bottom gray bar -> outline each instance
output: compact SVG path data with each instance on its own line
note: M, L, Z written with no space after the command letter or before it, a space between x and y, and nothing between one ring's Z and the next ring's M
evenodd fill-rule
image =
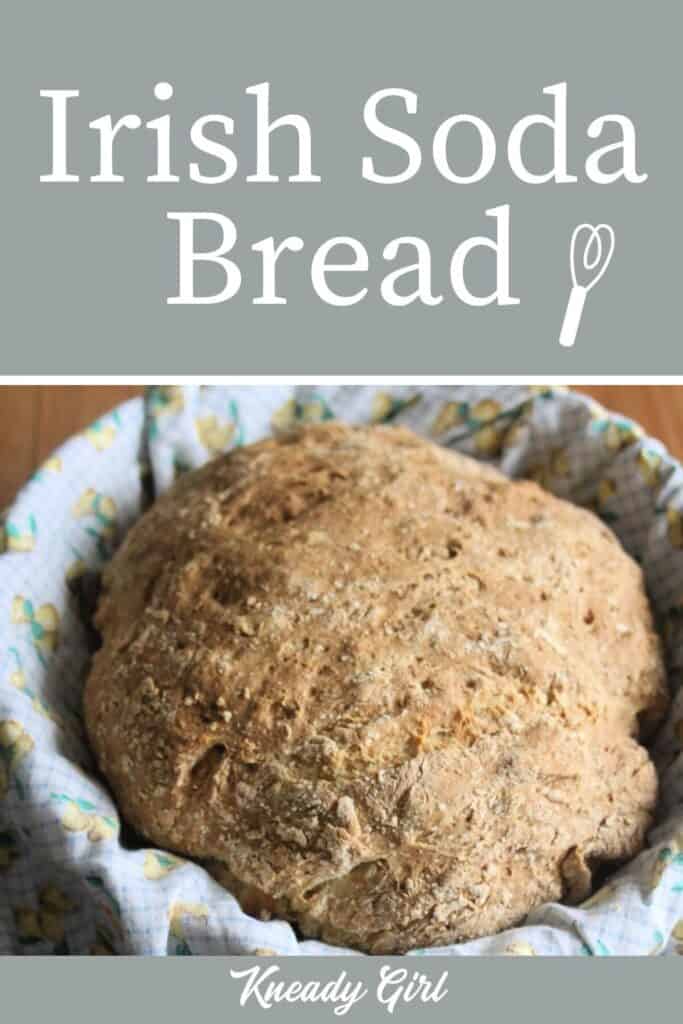
M3 1009L21 1009L20 1020L68 1020L70 1024L121 1024L126 1021L161 1020L166 1024L221 1020L260 1021L315 1021L351 1020L365 1022L420 1019L425 1024L464 1021L536 1024L573 1024L608 1019L624 1024L649 1020L657 1005L659 1014L675 1018L679 1012L681 963L676 957L647 960L609 959L458 958L431 956L424 958L233 958L7 958L0 960L0 987Z

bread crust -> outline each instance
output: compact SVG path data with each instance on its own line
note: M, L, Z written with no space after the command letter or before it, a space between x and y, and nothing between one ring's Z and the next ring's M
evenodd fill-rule
M531 482L509 482L495 470L394 427L360 428L325 423L239 449L182 478L136 524L105 571L96 624L103 638L84 691L86 724L93 748L125 818L150 841L205 861L251 913L288 917L305 935L379 954L472 939L514 925L543 901L586 898L596 864L630 858L641 848L657 798L656 772L638 737L639 725L659 721L667 705L665 673L639 568L594 514L554 497Z

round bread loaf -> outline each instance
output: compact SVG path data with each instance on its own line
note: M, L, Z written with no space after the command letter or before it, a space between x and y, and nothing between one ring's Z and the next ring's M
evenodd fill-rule
M311 427L234 451L183 477L135 525L106 571L96 622L103 638L84 693L87 728L102 771L110 782L124 817L150 841L204 861L252 914L282 916L297 924L302 934L380 954L474 938L515 924L545 900L587 898L596 866L631 858L641 847L656 802L657 774L639 737L666 709L665 675L639 568L595 515L397 428L356 428L332 424Z

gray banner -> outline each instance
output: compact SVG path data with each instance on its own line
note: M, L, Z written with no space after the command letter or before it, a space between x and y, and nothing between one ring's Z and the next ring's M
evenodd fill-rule
M55 4L24 0L6 11L3 32L3 168L0 194L4 271L2 371L6 373L608 373L681 372L679 310L681 5L665 0L636 5L622 0L496 3L286 2L168 4L158 0ZM241 288L229 301L202 305L168 304L179 288L179 223L167 214L189 211L220 214L234 225L238 236L230 255L241 274ZM616 242L610 265L594 290L573 295L565 341L576 336L574 347L559 346L560 329L570 296L569 239L582 222L612 226ZM249 88L268 81L270 119L297 112L309 121L315 183L291 182L297 163L294 128L277 128L271 138L271 169L279 183L247 181L256 172L257 96ZM311 282L315 252L337 235L356 238L367 254L368 271L327 274L329 287L343 296L368 289L361 301L345 307L328 304ZM423 294L443 301L390 305L380 291L386 274L416 261L415 248L405 244L392 261L382 255L393 238L423 238ZM60 183L38 180L51 172L54 101L39 91L78 90L67 102L66 169L80 180ZM287 304L253 303L264 290L260 240L301 238L301 251L284 251L277 264L277 292ZM498 291L510 304L468 305L463 293L484 297L497 285L495 252L481 243L466 257L457 295L449 279L453 252L473 237L495 238L498 229ZM373 135L362 119L367 98L389 87L409 90L416 101L394 96L378 104L377 117L412 140L399 147ZM531 184L514 171L515 128L528 114L554 118L555 129L537 122L523 135L522 158L528 176L554 171L559 181ZM200 151L191 141L192 124L209 113L233 120L204 126L207 137L230 148L235 160ZM129 116L114 139L112 171L126 180L113 183L90 180L108 171L99 146L107 118ZM376 175L397 176L419 149L421 167L404 183L378 184L362 179L362 158L372 158ZM220 291L226 281L219 265L197 263L195 287L203 296ZM199 249L215 248L222 239L219 225L204 225L195 238ZM226 175L237 164L230 180L208 184L192 180L192 163L201 177ZM327 263L349 263L349 249L331 251ZM475 115L475 122L439 127L456 115ZM626 139L626 146L595 159L596 150ZM416 289L415 272L396 286L404 294ZM621 121L595 122L604 115L627 117L635 138ZM542 92L566 82L566 130L561 92ZM482 180L463 185L447 178L477 176ZM496 157L487 173L491 141ZM179 181L148 181L154 174ZM504 222L509 216L509 253Z
M360 1021L421 1020L426 1024L461 1021L546 1023L563 1024L608 1019L625 1024L641 1024L656 1011L666 1017L676 1016L679 999L680 964L674 960L626 961L482 959L411 958L380 960L339 958L281 960L244 958L131 959L127 960L27 958L0 961L3 1007L18 1009L22 1020L63 1020L73 1024L119 1024L123 1020L162 1020L167 1024L209 1019L250 1021L283 1021Z

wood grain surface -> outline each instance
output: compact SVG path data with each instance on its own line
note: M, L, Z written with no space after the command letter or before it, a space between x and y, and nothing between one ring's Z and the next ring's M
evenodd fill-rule
M143 391L141 386L44 385L40 386L0 385L0 510L9 503L17 489L58 444L87 425L108 409ZM662 440L673 453L683 459L683 386L615 385L603 385L576 388L592 395L604 405L640 422L650 434Z

